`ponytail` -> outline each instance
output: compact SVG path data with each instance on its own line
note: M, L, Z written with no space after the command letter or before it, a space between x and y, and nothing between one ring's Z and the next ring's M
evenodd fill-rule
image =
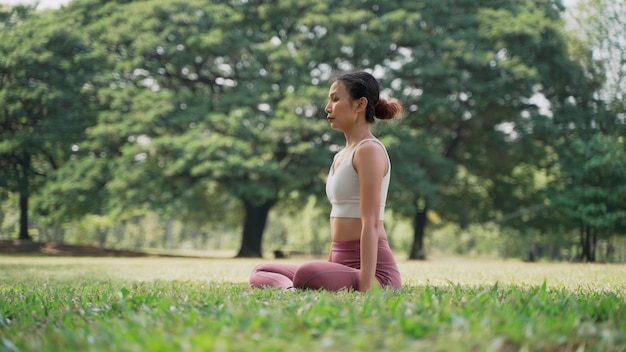
M380 98L376 103L374 107L374 116L379 119L386 120L393 119L401 115L403 111L403 108L401 104L395 100L389 101L384 98Z

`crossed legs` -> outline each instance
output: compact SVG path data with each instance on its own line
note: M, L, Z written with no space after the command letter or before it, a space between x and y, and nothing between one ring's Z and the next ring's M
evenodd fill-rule
M359 285L359 270L337 263L336 262L310 262L299 265L270 263L260 264L254 269L250 278L250 285L257 288L268 287L277 287L285 289L299 288L308 289L323 289L331 291L337 291L343 289L353 289L357 290Z

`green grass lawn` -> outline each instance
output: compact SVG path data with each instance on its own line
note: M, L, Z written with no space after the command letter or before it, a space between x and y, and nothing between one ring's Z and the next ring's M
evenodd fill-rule
M150 258L86 258L0 257L0 351L266 351L519 351L626 351L626 265L556 264L529 264L511 261L439 260L399 263L406 287L401 290L382 290L368 293L258 290L249 288L246 283L249 272L260 260Z

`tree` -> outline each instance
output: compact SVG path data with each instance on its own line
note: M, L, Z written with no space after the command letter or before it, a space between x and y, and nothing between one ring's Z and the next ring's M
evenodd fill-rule
M626 14L626 7L623 3L599 0L580 1L568 14L568 21L572 34L568 37L571 57L583 70L584 74L570 96L557 101L550 101L555 117L544 127L548 134L547 141L557 156L548 171L554 180L550 185L549 194L552 204L580 235L580 260L595 261L595 249L598 236L605 236L624 232L625 210L622 185L626 181L624 177L623 164L626 107L623 94L626 81L626 57L624 53L624 42L626 35L623 19Z
M561 166L564 172L563 187L565 191L554 194L553 199L553 206L561 211L565 217L580 229L581 260L593 262L596 256L595 249L598 236L609 235L616 233L626 233L626 207L624 203L626 196L626 150L623 137L608 136L598 133L589 140L574 140L568 153L562 157Z
M576 66L571 63L560 30L559 1L520 1L503 2L431 1L415 3L387 15L395 56L390 58L389 83L401 96L412 115L405 123L411 130L402 133L409 138L400 138L405 146L390 149L391 156L403 161L395 165L401 188L393 188L391 199L402 203L401 214L414 220L414 243L408 256L413 259L426 258L423 242L429 211L435 211L442 218L462 225L492 219L517 209L506 209L495 203L498 182L506 175L512 175L519 162L535 164L540 156L524 136L532 134L534 124L548 116L539 109L534 97L555 94L562 96L576 75ZM510 203L508 207L520 207Z
M307 97L324 96L328 87L311 89L311 68L305 68L312 48L300 50L288 36L296 32L296 25L287 21L304 9L288 5L213 3L209 5L201 1L151 1L122 4L107 3L93 11L99 1L71 4L64 15L82 22L94 45L107 50L114 71L110 88L103 94L111 109L101 115L97 126L89 130L90 142L84 148L86 154L110 156L113 165L105 188L116 195L118 204L125 206L143 204L169 212L192 207L188 200L201 189L211 189L216 200L226 193L239 200L245 215L240 256L261 256L262 235L269 210L281 199L297 196L304 200L313 189L320 190L326 167L330 158L329 143L332 139L323 120L318 119L317 108ZM220 202L211 207L219 214ZM76 162L91 162L88 156ZM195 206L195 211L209 211Z
M45 177L51 170L59 168L67 159L73 144L81 141L85 129L95 122L92 109L95 104L96 78L94 70L98 67L98 56L93 54L85 41L64 24L53 21L50 16L45 13L30 16L27 21L13 24L0 33L0 130L0 188L19 194L20 217L19 239L31 239L28 231L29 199L46 181Z

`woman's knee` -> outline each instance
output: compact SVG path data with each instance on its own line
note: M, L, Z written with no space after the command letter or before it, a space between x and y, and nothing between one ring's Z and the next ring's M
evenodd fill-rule
M308 277L310 273L311 273L313 268L312 269L311 263L305 263L300 265L294 274L294 285L296 285L296 282L302 282L303 277Z
M353 287L358 287L358 270L353 269L339 264L324 262L309 262L299 266L294 275L293 281L294 287L298 288L319 289L336 290L345 289Z
M311 282L315 277L319 275L321 271L319 267L318 263L313 262L309 262L303 264L299 266L294 275L293 281L294 283L294 287L301 288L310 287Z

